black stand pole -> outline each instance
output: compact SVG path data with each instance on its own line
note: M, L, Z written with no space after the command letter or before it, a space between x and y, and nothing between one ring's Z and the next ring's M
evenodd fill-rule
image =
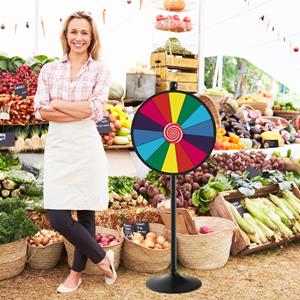
M177 254L176 231L176 176L172 174L171 179L171 272L170 274L152 277L146 281L146 286L152 290L161 293L183 293L192 291L197 289L201 287L202 283L199 279L193 277L180 275L177 271Z

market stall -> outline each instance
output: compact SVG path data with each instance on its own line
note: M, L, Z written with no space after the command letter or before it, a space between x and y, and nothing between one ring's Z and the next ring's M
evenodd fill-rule
M173 168L178 154L183 156L188 166L202 154L189 145L169 152L169 143L162 151L161 146L164 138L162 128L159 124L172 115L176 122L183 126L186 119L193 119L186 128L190 135L212 138L216 131L216 138L211 145L214 149L205 162L193 170L177 176L175 193L179 262L187 268L204 270L225 267L230 256L246 255L289 243L300 239L300 140L299 107L292 101L281 102L271 91L263 90L234 97L226 91L208 89L202 93L198 92L202 72L196 42L198 29L197 1L156 1L149 17L153 32L153 49L147 52L149 66L141 62L120 68L118 78L126 77L126 85L116 81L110 85L109 100L104 109L104 118L96 125L108 159L109 177L109 202L108 209L96 212L97 233L95 239L100 246L115 253L115 269L121 265L134 272L161 272L170 266L170 202L172 186L170 176L153 171L142 163L132 144L132 121L139 105L155 93L178 89L184 92L188 100L190 94L196 95L207 107L213 118L212 124L197 124L198 119L187 106L183 109L182 124L178 121L184 102L182 98L171 99L166 106L155 104L144 113L144 119L139 124L141 142L140 146L151 150L144 155L155 164L158 160L161 166ZM74 257L74 246L52 229L43 206L43 182L44 152L49 123L35 119L33 104L40 68L58 58L39 55L27 59L17 56L1 55L0 60L0 219L0 280L16 276L24 270L27 262L29 269L50 269L55 267L66 249L66 264L71 265ZM89 260L86 274L99 274L94 265ZM147 122L154 128L147 139L143 134ZM253 6L251 16L258 11ZM284 76L283 82L289 82L288 77ZM108 15L102 14L103 22ZM77 216L75 212L71 215L76 220Z

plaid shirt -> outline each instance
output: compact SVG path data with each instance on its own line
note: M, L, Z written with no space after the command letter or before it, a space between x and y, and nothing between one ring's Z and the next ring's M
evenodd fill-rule
M35 117L42 120L39 110L44 108L51 107L50 101L56 99L68 101L83 101L87 100L90 102L90 106L92 113L88 119L91 119L97 122L103 118L103 105L107 102L110 82L110 73L107 67L103 62L93 60L90 56L87 62L82 67L74 81L71 81L71 64L66 54L63 58L57 61L44 65L41 70L38 79L38 88L34 99Z

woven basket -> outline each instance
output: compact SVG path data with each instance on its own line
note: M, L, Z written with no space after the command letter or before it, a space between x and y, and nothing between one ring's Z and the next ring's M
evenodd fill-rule
M279 121L281 122L283 126L288 126L289 124L289 122L285 119L281 117L279 117L271 116L273 117L263 116L263 118L271 121L272 122L279 122Z
M24 270L26 261L27 243L27 237L22 239L11 243L0 245L0 280L7 279L18 275Z
M199 98L208 108L212 114L215 121L215 125L216 123L217 127L220 127L221 125L221 118L219 112L219 104L217 103L212 99L209 96L205 95L195 94L195 96Z
M63 241L51 244L44 247L32 247L32 246L28 244L28 248L27 261L31 269L49 269L54 268L60 259L62 252L64 248L64 244Z
M98 226L96 227L96 231L97 233L108 234L112 234L116 236L120 242L119 244L112 246L107 246L102 248L106 251L111 250L113 250L115 255L114 266L117 271L118 268L120 263L121 255L121 251L124 238L123 237L118 231L113 229ZM72 267L74 256L74 247L68 240L64 239L64 242L67 254L67 258L69 266ZM84 273L89 274L101 274L101 272L95 264L89 259L88 259Z
M202 226L206 226L213 227L217 232L207 234L197 235L189 235L177 233L177 243L178 259L181 264L192 269L214 269L223 267L227 262L229 257L233 234L234 230L236 229L234 223L226 219L215 217L206 217L195 217L194 219L197 230Z
M135 243L124 237L124 245L122 253L122 261L125 267L126 268L134 271L139 272L153 273L162 271L168 268L170 262L171 248L159 250L150 249L143 246ZM150 223L149 228L151 232L154 232L158 235L166 236L165 226L161 224L155 223Z
M295 117L297 117L300 113L299 111L289 111L277 110L272 111L274 112L274 116L275 116L283 118L287 120L291 120Z

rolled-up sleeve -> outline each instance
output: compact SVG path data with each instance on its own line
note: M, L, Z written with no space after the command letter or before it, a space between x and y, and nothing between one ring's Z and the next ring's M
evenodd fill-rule
M88 99L90 104L91 112L92 110L91 116L87 119L91 119L96 122L100 121L103 117L104 110L104 106L108 99L109 88L110 86L111 74L109 69L105 64L101 64L100 68L95 85L93 89L93 93L91 97Z
M50 105L49 84L47 77L48 65L44 65L41 69L38 79L38 85L36 93L34 99L34 106L35 118L41 120L43 120L40 114L40 109L51 107Z

